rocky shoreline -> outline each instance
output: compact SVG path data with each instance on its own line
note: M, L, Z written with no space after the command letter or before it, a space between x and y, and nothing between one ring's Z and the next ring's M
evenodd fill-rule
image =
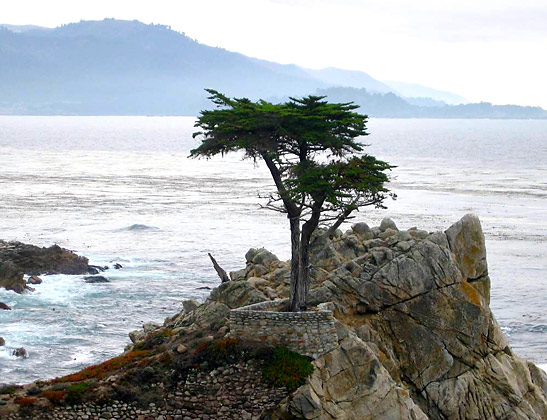
M312 251L312 283L308 302L311 307L324 304L333 309L337 343L311 361L313 369L294 386L282 386L267 375L275 350L267 335L256 340L242 339L230 327L231 310L288 296L290 263L281 261L265 249L252 249L246 255L246 268L230 274L231 280L214 289L204 303L185 301L183 310L160 325L146 324L143 330L130 333L132 343L121 356L64 377L23 386L0 388L0 418L108 419L171 420L194 419L392 419L433 420L518 419L541 420L547 418L547 374L515 355L489 308L490 288L484 236L477 216L467 215L444 232L427 232L416 228L400 231L392 220L384 219L378 228L359 223L345 233L338 231L331 238L315 241Z

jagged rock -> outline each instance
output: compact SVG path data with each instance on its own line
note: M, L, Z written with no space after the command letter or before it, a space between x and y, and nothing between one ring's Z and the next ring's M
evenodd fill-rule
M0 287L3 287L8 290L12 290L17 293L21 293L25 292L26 282L24 279L24 271L12 261L9 260L7 261L0 262Z
M381 229L372 230L378 239L367 240L353 229L334 240L315 243L312 249L313 281L307 303L333 302L338 327L340 347L316 360L316 370L310 380L279 408L279 418L331 419L402 418L440 420L449 419L462 420L489 419L536 420L547 418L546 375L532 364L524 361L514 354L489 308L490 279L487 271L485 242L478 217L467 215L445 232L430 233L416 229L399 233L390 221L384 220ZM379 367L371 369L374 360L378 360Z
M200 304L200 303L193 299L187 299L182 302L184 312L187 313L191 312L197 308Z
M252 256L251 262L256 265L268 266L275 261L280 261L273 253L263 248L259 248L261 249L253 250L257 251L249 254L250 250L246 256Z
M324 420L336 419L349 420L427 420L428 418L415 403L406 389L392 379L388 371L384 368L376 355L364 342L352 334L341 341L339 347L314 361L314 371L307 384L303 386L281 403L277 414L271 417L275 419L287 414L294 418Z
M162 327L156 323L150 322L143 324L143 329L144 333L148 334L157 330Z
M2 302L0 302L0 310L10 310L13 309L6 304Z
M230 272L229 275L232 281L241 281L246 279L247 270L246 269L242 269L234 272Z
M83 274L88 273L88 258L81 257L70 251L62 248L57 245L43 248L18 242L6 242L0 240L0 261L11 261L25 273L31 275L40 275L45 273L58 274Z
M264 301L269 299L263 293L247 282L240 281L238 282L227 282L222 284L211 292L210 299L224 304L231 309Z
M114 269L122 269L123 267L120 263L116 263L113 265Z
M231 309L223 303L209 299L204 303L191 312L187 314L182 313L172 321L172 325L176 327L187 327L191 326L194 329L212 328L212 329L217 330L226 324Z
M12 351L12 355L18 357L25 359L28 358L28 354L26 349L22 347L21 347Z
M381 232L385 232L387 229L391 229L397 231L398 231L398 229L395 223L392 219L385 217L387 218L383 218L379 227L379 228Z
M108 283L109 281L108 279L103 276L86 276L85 275L84 280L86 283Z
M42 279L39 277L35 275L31 275L33 276L30 276L27 282L29 284L37 285L42 283Z
M129 332L129 334L128 335L132 343L136 343L143 340L146 336L146 332L145 334L144 331L140 330L136 330Z

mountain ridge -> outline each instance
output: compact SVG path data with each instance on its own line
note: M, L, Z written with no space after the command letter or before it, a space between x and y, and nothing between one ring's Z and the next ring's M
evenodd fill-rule
M377 113L374 107L362 111L372 116L397 117L423 117L441 115L468 115L472 107L464 109L447 107L439 98L405 97L397 89L362 72L329 67L319 70L307 69L293 64L285 65L202 44L180 32L173 31L169 26L111 19L99 21L84 21L63 25L54 29L31 26L0 25L0 101L0 114L17 115L195 115L202 109L210 107L204 88L214 88L228 95L253 99L309 95L340 88L351 89L349 99L367 105L361 98L371 96L389 112ZM470 113L471 117L502 118L547 118L547 112L533 108L514 106L493 112ZM399 101L406 112L389 111L390 104ZM454 94L423 87L431 92L439 92L458 97Z

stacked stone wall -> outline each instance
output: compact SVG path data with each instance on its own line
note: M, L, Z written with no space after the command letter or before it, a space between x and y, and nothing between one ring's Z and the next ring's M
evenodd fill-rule
M271 310L284 304L286 300L268 301L231 310L230 317L230 330L232 335L241 339L257 340L274 345L281 345L301 354L314 358L318 357L336 348L338 343L333 314L330 310L323 310L300 312L282 312Z

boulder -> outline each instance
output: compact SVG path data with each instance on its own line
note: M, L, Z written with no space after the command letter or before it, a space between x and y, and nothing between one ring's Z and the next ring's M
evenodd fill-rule
M182 304L184 312L187 313L191 312L197 308L200 304L200 303L193 299L189 299L182 301Z
M257 250L256 251L252 257L251 262L256 265L260 265L268 267L269 266L274 262L280 260L274 254L267 250L263 248L261 248Z
M392 229L393 230L398 231L398 229L395 223L392 219L385 217L387 218L383 218L379 227L380 231L384 232L388 229Z
M110 282L108 279L103 276L86 276L85 275L84 280L86 283L106 283Z
M12 261L11 260L0 262L0 286L8 290L12 290L17 293L21 293L25 292L26 282L24 279L24 271Z
M39 277L35 275L31 275L33 276L30 276L27 282L29 284L37 285L42 283L42 279Z
M26 349L22 347L15 349L12 351L12 355L18 357L25 359L28 358L28 353Z
M210 295L210 300L225 304L228 308L233 309L239 307L261 302L268 299L264 293L252 286L249 282L241 281L234 282L230 281L222 284L213 290Z
M0 346L5 346L5 339L2 337L0 337Z
M13 309L6 304L2 302L0 302L0 310L10 310Z

